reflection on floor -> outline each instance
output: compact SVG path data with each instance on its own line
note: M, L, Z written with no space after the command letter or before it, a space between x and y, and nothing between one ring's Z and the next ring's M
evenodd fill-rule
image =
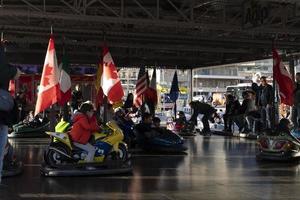
M183 200L200 199L267 199L297 199L300 195L300 179L299 175L300 169L298 163L258 163L255 159L255 141L235 138L227 138L219 136L204 137L199 135L185 140L189 148L186 154L168 155L150 154L139 151L133 151L132 155L133 159L134 170L132 175L94 177L50 178L41 177L39 171L43 156L43 152L47 145L49 139L10 139L18 157L22 159L25 165L24 173L20 176L4 179L0 189L1 200L6 199L86 199L113 199L117 200L130 199L164 200L177 199Z

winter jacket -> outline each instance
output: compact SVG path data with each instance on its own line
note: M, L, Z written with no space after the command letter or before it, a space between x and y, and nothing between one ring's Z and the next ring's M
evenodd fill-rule
M244 99L242 104L240 108L240 113L238 114L248 114L248 113L256 110L255 101L250 99Z
M4 49L0 49L0 89L8 90L10 80L14 78L16 76L17 72L17 68L8 64L5 59L4 53ZM0 124L10 125L14 121L15 115L17 115L18 114L13 111L15 111L15 107L14 110L10 112L8 112L0 111ZM3 47L0 43L0 48L4 48Z
M238 114L241 106L239 101L237 100L233 100L235 101L229 102L226 104L226 109L225 114L228 115L234 115Z
M96 117L94 115L93 117L89 119L85 114L78 112L74 115L73 120L73 127L72 127L70 135L73 142L76 142L82 144L87 144L90 138L93 133L99 130L99 127L97 123Z
M193 109L193 113L191 117L190 121L194 122L196 125L197 120L197 116L200 114L207 115L209 115L217 111L216 110L215 108L214 108L210 105L206 103L203 103L199 101L195 101L191 103L191 108Z
M261 90L262 87L257 85L257 83L252 83L252 86L251 87L253 91L254 91L256 96L255 97L255 104L257 107L259 103L259 99Z
M266 106L268 104L272 105L274 101L273 87L271 85L267 85L263 87L261 87L261 88L259 100L259 105L262 106Z

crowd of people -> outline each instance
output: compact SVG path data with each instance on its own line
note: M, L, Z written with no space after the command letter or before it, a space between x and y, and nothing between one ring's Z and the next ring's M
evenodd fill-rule
M236 97L231 94L226 94L226 110L223 117L224 121L224 131L228 132L232 132L233 122L238 126L240 132L248 133L252 131L255 132L254 128L254 123L260 123L260 126L255 126L264 129L271 129L274 125L273 115L272 115L274 103L274 99L273 88L267 81L266 77L262 76L260 79L260 85L253 83L251 90L247 90L242 93L243 100L241 104Z

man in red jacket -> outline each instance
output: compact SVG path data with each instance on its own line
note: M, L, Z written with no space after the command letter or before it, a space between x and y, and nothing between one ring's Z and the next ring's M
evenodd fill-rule
M95 118L94 112L94 108L92 104L87 102L81 105L78 112L77 111L73 117L73 126L70 134L74 145L88 152L88 154L86 158L85 159L86 162L93 162L95 153L96 151L95 147L88 142L92 134L100 129L97 123L96 116Z

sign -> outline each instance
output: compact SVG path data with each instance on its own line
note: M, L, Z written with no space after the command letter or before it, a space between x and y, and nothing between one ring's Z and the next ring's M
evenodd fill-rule
M260 26L266 23L267 19L269 16L270 7L268 3L266 2L262 2L255 0L247 0L249 1L244 1L243 8L243 26L244 28L255 27Z

